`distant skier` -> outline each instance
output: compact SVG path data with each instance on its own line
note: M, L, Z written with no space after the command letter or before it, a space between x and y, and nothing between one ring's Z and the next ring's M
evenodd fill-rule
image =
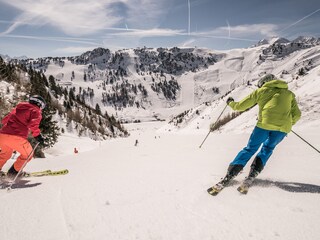
M138 140L136 138L135 145L133 146L137 146L138 144Z
M288 86L287 83L281 80L276 80L275 76L269 73L258 81L259 88L239 102L235 102L232 97L227 98L227 103L233 110L244 111L258 104L259 108L258 121L251 135L246 147L242 149L230 164L226 175L220 182L221 185L225 186L240 172L250 159L258 150L262 144L262 147L251 165L251 169L248 178L254 179L263 169L272 153L275 148L291 130L291 127L300 119L301 113L298 107L294 94L288 90Z
M20 153L20 155L8 171L8 177L14 178L18 173L26 161L30 161L33 157L28 157L32 151L32 147L27 138L30 130L34 137L40 144L44 144L44 139L41 134L39 127L42 117L42 109L44 109L46 105L45 100L41 96L35 95L30 97L28 102L22 102L17 105L10 113L3 118L2 122L3 126L0 130L0 174L5 175L1 171L2 168L12 155L13 152L16 151Z

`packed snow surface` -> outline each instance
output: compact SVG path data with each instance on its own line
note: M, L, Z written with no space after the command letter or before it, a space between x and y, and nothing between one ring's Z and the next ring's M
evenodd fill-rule
M29 171L69 169L69 175L33 178L28 179L26 185L17 185L9 193L4 189L0 189L0 234L2 240L75 240L94 239L131 240L135 239L152 240L168 239L185 240L283 239L282 240L320 239L320 204L320 158L317 152L292 133L278 146L265 168L247 195L242 195L235 189L248 173L249 164L233 184L214 197L205 191L223 177L230 162L245 145L252 129L244 130L240 133L225 131L211 133L201 149L199 146L207 132L203 130L197 134L192 131L174 132L166 131L164 122L125 125L131 132L131 137L98 142L69 135L61 136L58 144L48 151L46 159L33 159L25 169ZM301 128L298 123L297 131L305 138L319 148L318 127ZM75 146L80 153L73 153ZM10 167L12 160L4 167ZM137 139L138 145L134 146Z

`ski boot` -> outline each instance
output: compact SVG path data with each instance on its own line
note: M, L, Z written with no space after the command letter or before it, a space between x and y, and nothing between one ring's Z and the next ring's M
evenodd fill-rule
M26 174L26 172L22 171L19 173L19 171L16 171L14 167L14 165L12 165L10 169L9 169L7 173L7 177L11 179L13 179L17 176L18 172L19 174L18 178L21 178L25 176Z
M251 168L249 174L237 189L240 193L245 194L247 194L250 187L254 181L255 179L263 169L264 167L262 161L259 157L256 157L253 162L251 166Z
M6 173L0 170L0 179L2 179L6 177Z

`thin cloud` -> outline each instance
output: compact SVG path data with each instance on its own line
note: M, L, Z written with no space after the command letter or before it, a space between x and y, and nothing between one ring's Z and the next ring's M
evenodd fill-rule
M213 35L210 33L202 33L195 35L191 35L191 36L200 38L204 38L221 39L232 40L239 41L256 42L260 40L258 39L243 38L239 37L231 37L225 36Z
M99 31L108 29L121 24L125 20L132 26L146 28L158 26L158 20L163 17L165 13L164 8L169 0L160 1L156 0L90 0L92 1L80 0L76 1L70 0L27 0L23 1L19 0L10 0L5 3L23 12L15 18L12 24L2 35L12 33L18 27L22 25L37 25L42 26L47 24L62 30L65 34L73 36L82 36L96 33ZM122 4L126 10L120 10L116 5Z
M2 34L9 34L22 24L27 25L42 25L49 24L62 30L64 33L75 36L79 36L93 33L100 29L111 27L120 22L121 18L115 15L112 8L108 8L109 5L117 1L115 0L106 0L102 1L94 0L89 2L82 0L77 1L63 0L36 0L38 1L28 0L23 1L17 0L11 0L5 3L18 9L23 12L22 14L17 16L13 24Z
M278 28L278 26L274 24L244 24L246 25L231 26L225 27L221 27L216 30L215 29L215 33L227 33L232 32L233 37L234 36L239 36L239 37L251 35L259 35L263 36L268 37L276 35L276 31Z
M122 2L124 3L127 9L126 14L126 22L131 26L135 26L135 28L141 28L145 29L159 27L160 22L165 18L168 11L168 6L172 5L171 0L123 0Z
M93 49L93 47L66 47L64 48L58 48L52 51L55 53L62 54L81 54L87 51L89 51Z
M236 40L254 42L258 41L260 39L253 39L241 37L241 35L245 35L246 32L247 36L250 28L250 36L257 31L262 31L257 27L255 31L249 27L253 25L230 27L228 24L228 27L221 27L213 30L205 31L194 33L190 33L183 30L171 29L164 29L158 28L142 30L144 29L129 29L124 32L123 28L121 32L110 33L106 36L123 37L133 37L137 38L154 37L166 37L185 36L189 36L195 38L210 38L223 39ZM234 37L231 37L230 33L232 30Z
M98 45L98 43L93 41L95 40L94 39L80 38L75 38L57 37L45 37L39 36L21 35L8 34L1 37L12 38L16 38L29 39L45 41L65 42L74 43L78 43L92 45Z
M141 29L129 29L123 32L111 33L107 35L111 36L117 36L136 37L142 38L145 37L156 37L171 36L184 35L184 33L182 30L164 29L155 28L153 29L149 29L145 30Z

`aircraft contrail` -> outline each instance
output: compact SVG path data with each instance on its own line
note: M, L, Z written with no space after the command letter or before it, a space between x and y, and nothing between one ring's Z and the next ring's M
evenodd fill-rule
M227 19L226 22L228 26L228 40L225 45L226 47L228 45L231 37L231 30L230 25Z
M93 38L91 42L90 40L92 39L71 38L57 37L35 36L27 35L23 35L7 34L6 34L6 35L0 37L11 38L17 38L28 39L32 39L46 41L66 42L79 43L91 45L101 45L98 43L93 41L95 40Z
M297 21L286 27L280 31L278 32L280 33L299 23L309 17L316 13L316 12L320 11L320 9L317 9L317 10L311 13Z
M190 7L190 0L188 0L188 35L190 35L191 22L190 13L191 12Z
M11 33L12 32L17 28L22 25L24 25L24 24L29 22L32 21L33 17L31 15L27 14L23 14L18 18L19 20L17 21L13 21L11 25L11 26L7 27L9 28L3 32L0 32L0 36L4 36Z
M231 30L230 25L228 21L229 20L226 20L228 27L228 36L230 39L231 35Z

